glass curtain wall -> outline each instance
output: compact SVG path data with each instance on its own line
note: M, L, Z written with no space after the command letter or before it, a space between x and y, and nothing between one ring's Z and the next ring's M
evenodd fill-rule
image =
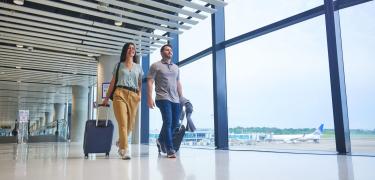
M192 146L201 147L205 147L214 148L214 130L213 95L212 65L212 57L213 56L209 55L194 62L186 66L180 67L181 76L181 80L183 89L183 93L184 97L190 101L193 107L193 111L191 115L191 118L196 128L195 132L189 131L186 132L182 145L192 147ZM186 115L183 119L182 123L186 126L187 120Z
M225 17L226 27L225 31L226 39L229 39L256 29L294 15L305 11L318 6L323 5L323 0L290 0L286 1L264 0L225 0L228 4L225 8Z
M309 151L335 151L331 97L324 16L319 17L303 22L242 43L226 49L227 57L228 108L229 128L229 143L230 149L284 150Z
M180 74L183 90L183 95L192 102L194 110L191 116L198 130L194 132L187 132L183 142L181 146L186 146L213 147L214 145L213 131L214 127L213 117L212 72L212 56L207 56L180 68ZM190 30L185 32L179 36L179 61L182 61L190 56L199 52L211 46L211 19L209 15L206 19L200 22ZM155 141L159 134L162 124L162 118L159 110L157 107L150 110L150 144L155 144ZM161 58L159 49L150 55L150 64L160 60ZM186 117L183 122L186 127ZM152 95L155 96L154 90Z
M229 140L230 149L274 150L291 151L309 151L336 152L332 108L325 25L325 16L317 17L241 43L230 47L226 49L227 72ZM370 50L374 45L375 26L372 21L375 10L375 2L369 2L340 10L341 28L347 90L350 127L353 153L373 153L375 148L375 125L371 119L375 115L370 108L374 106L375 99L374 92L375 85L371 80L375 75L373 70L374 64L370 60L374 52ZM227 40L313 8L323 5L323 0L301 1L293 0L292 2L227 0L228 4L225 8L225 21L226 25L225 34ZM181 67L181 77L185 96L192 101L194 108L193 119L198 129L202 127L206 134L213 130L212 69L211 55ZM181 35L179 43L180 61L211 46L211 19L207 18L197 26ZM152 143L158 133L161 126L161 116L159 110L155 109L150 111L150 142ZM211 135L206 137L206 143L199 143L198 139L189 143L192 137L188 134L185 138L184 146L214 146ZM157 50L151 57L151 63L161 59Z
M340 19L342 43L346 85L348 109L350 133L352 149L353 154L375 154L375 111L373 110L375 106L375 63L374 59L375 55L374 49L375 45L375 23L373 22L375 15L375 2L373 1L340 10Z
M156 106L154 109L149 109L149 132L150 130L149 137L149 143L152 144L156 144L156 139L157 139L160 132L160 130L162 126L162 118L159 110ZM161 59L160 51L159 50L155 50L150 56L150 66L155 62L160 61ZM152 93L154 99L155 97L155 91L153 88ZM142 96L146 97L146 95L144 95ZM155 89L155 84L154 87Z

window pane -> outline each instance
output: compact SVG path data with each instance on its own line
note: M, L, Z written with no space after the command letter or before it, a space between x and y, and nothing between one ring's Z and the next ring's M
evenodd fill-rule
M323 0L290 0L286 1L276 0L227 0L228 4L225 8L226 37L227 40L234 37L248 32L278 21L297 14L321 5L323 4Z
M349 120L352 151L354 153L366 153L375 154L375 113L374 109L375 105L375 63L374 59L375 55L374 49L375 45L375 24L373 20L375 16L375 1L366 3L347 8L340 11L340 18L343 54L345 66L346 85Z
M184 139L181 146L189 146L210 147L214 147L214 139L213 131L214 127L213 114L212 75L212 56L210 55L201 59L190 64L184 66L180 68L180 76L183 89L183 93L184 97L188 99L193 106L193 112L191 116L195 126L197 128L195 132L186 132ZM155 144L155 141L159 134L162 124L162 120L160 112L157 107L150 110L150 144ZM185 117L183 122L186 126L187 121ZM154 90L153 95L155 96Z
M183 90L183 96L190 100L193 106L193 112L191 117L197 130L194 132L187 132L184 138L182 146L197 146L214 147L214 129L213 108L212 69L212 54L192 63L187 65L180 68L181 74L181 79ZM186 126L186 116L183 122Z
M180 56L180 61L185 59L203 50L212 46L211 27L211 18L209 15L206 19L202 20L196 25L192 26L193 27L189 30L180 35L179 40L180 52L179 50Z
M234 149L281 150L296 151L304 150L327 151L335 152L335 148L329 74L324 15L315 18L231 47L227 49L228 108L230 149ZM322 123L324 128L322 134L317 129Z
M158 138L162 124L162 119L161 114L158 108L156 107L153 109L149 109L149 132L150 130L149 139L149 143L151 144L155 144L156 146L156 139ZM155 50L150 56L150 65L151 65L156 62L161 60L160 50ZM153 97L154 99L155 97L155 92L154 87L155 89L155 83L152 91Z

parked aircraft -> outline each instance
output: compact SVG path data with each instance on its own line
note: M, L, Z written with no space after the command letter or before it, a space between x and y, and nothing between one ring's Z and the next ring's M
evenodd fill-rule
M269 142L272 141L282 141L288 143L294 143L299 142L312 141L316 143L319 143L320 138L323 131L324 124L321 124L315 131L309 134L293 134L277 135L271 134L266 136L264 140Z

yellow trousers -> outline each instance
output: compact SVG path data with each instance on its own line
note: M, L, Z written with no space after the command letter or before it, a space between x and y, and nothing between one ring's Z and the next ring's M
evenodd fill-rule
M140 98L136 92L130 91L126 89L118 88L116 88L113 98L113 104L114 112L116 119L118 123L119 135L119 148L127 150L128 148L128 136L132 130L134 126L136 113L137 113L138 105L140 101Z

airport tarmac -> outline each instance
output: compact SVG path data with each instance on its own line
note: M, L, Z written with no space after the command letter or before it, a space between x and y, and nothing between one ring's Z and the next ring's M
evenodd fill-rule
M336 147L334 139L320 139L319 143L315 143L310 141L308 142L288 142L288 143L280 141L270 142L260 142L252 143L249 145L233 145L235 144L230 145L230 149L237 150L248 150L281 151L304 152L310 152L314 153L314 151L318 153L336 153ZM364 139L351 139L352 154L365 155L375 155L375 139L369 139L364 138Z

